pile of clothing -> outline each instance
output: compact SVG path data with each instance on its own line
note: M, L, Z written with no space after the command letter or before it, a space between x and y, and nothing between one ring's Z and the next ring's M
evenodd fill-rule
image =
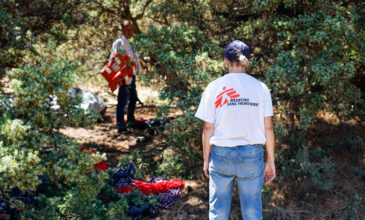
M97 96L90 91L84 89L78 88L71 88L68 92L69 97L73 99L80 98L81 102L77 107L82 109L86 112L90 110L100 113L101 116L104 116L105 112L106 112L107 106L105 102L97 97ZM58 101L58 97L55 95L51 95L47 101L46 104L48 106L52 109L55 110L59 110L60 106L57 101Z
M176 201L180 196L181 190L184 186L184 182L180 180L174 179L167 179L165 174L163 177L154 177L148 182L144 182L139 180L135 180L134 177L136 172L134 164L130 162L123 165L123 166L116 168L109 168L107 164L103 160L94 166L94 169L99 171L111 169L113 173L113 187L115 188L116 192L121 194L126 193L128 194L135 190L139 191L146 195L152 194L155 195L159 202L159 207L154 207L148 204L140 206L133 204L132 203L127 213L130 215L135 217L135 219L141 219L145 216L153 218L158 216L158 208L168 210L173 206ZM96 151L85 146L79 149L81 153L84 150L90 151L92 153L96 153Z
M162 177L154 177L148 182L144 182L139 180L135 180L134 177L136 172L134 164L130 162L118 168L110 168L104 161L100 161L94 165L94 169L103 172L101 171L111 170L113 174L113 186L116 192L122 194L128 194L134 191L139 191L146 195L153 194L159 202L158 208L149 204L140 205L130 204L127 214L134 217L136 219L143 219L144 217L153 218L157 217L159 213L158 209L162 209L169 210L180 196L181 190L184 186L184 182L176 179L167 179L165 175ZM11 190L10 194L11 198L19 200L26 204L36 205L37 201L34 195L45 193L47 192L47 185L49 181L45 175L38 176L42 181L36 192L30 191L23 193L18 189ZM14 211L11 207L7 198L1 194L1 187L0 189L0 213L10 213ZM88 151L92 154L96 153L95 149L84 146L79 149L80 153L83 151Z
M150 118L150 119L138 117L136 117L134 122L129 124L128 126L133 129L144 130L146 130L147 131L149 135L153 136L156 135L161 132L164 131L165 127L164 126L172 121L173 119L172 117L163 119ZM127 116L124 117L124 122L127 123ZM115 119L114 117L113 122L116 122L116 118Z
M161 178L162 177L153 177L149 182L145 182L138 180L134 180L135 169L133 163L129 163L119 168L113 168L114 176L114 187L118 193L129 193L133 190L138 190L146 195L153 194L157 196L160 203L159 208L166 209L170 209L179 197L182 190L180 189L184 187L184 182L179 180L174 179L168 180L165 175Z

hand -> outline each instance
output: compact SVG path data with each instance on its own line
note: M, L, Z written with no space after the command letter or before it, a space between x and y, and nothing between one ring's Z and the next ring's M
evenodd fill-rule
M144 68L143 66L143 69L145 72L146 73L150 72L149 71L149 69L146 65Z
M204 160L204 164L203 169L204 175L208 178L210 178L209 172L208 167L209 169L209 159L208 161Z
M265 163L264 176L265 184L269 184L275 179L276 175L276 173L275 164L273 160L269 160Z

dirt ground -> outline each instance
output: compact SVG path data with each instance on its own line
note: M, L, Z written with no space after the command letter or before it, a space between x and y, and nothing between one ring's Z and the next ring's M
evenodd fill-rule
M347 158L354 158L351 154L351 148L350 151L343 151L341 156L333 158L336 165L334 180L334 189L329 192L323 192L313 189L307 188L307 181L299 180L291 184L280 186L274 183L270 188L270 192L263 194L264 207L263 208L265 219L347 219L346 215L349 204L349 195L358 194L362 199L365 194L364 190L365 182L365 176L356 174L360 171L364 171L363 163L361 167L355 160L349 162ZM105 153L108 158L107 163L111 166L116 166L119 160L130 153L134 150L149 151L155 150L155 156L158 157L163 148L163 134L151 135L142 130L134 129L132 134L116 136L117 130L113 120L115 113L115 104L109 104L103 121L96 124L88 128L68 128L60 131L64 134L78 139L80 143L91 144L99 147L98 150ZM188 179L180 197L171 210L162 211L159 220L208 219L208 181L199 170L197 166L197 179L190 181ZM318 125L308 133L312 136L312 142L327 144L336 141L333 137L337 137L340 140L345 140L348 133L358 135L359 140L363 140L363 128L359 130L359 127L348 125L342 125L328 119L324 120L318 120ZM135 116L148 119L156 117L156 108L149 106L145 107L137 106ZM230 219L242 219L240 216L239 199L236 189L232 201L231 215ZM362 215L365 209L360 207L360 212L352 219L365 219ZM139 137L146 137L145 141L141 142L137 141ZM360 151L359 153L363 153L365 159L365 153ZM314 198L312 194L317 194Z
M99 146L98 150L107 154L107 159L106 163L110 166L116 166L119 160L134 150L149 151L153 149L160 153L163 149L161 144L162 134L154 135L148 135L144 130L132 129L133 133L129 135L123 135L117 136L117 129L113 120L116 108L115 105L108 105L108 107L103 121L87 128L72 128L62 129L61 132L66 135L78 139L79 143L91 144ZM208 219L208 182L202 175L198 176L197 180L190 181L188 180L184 180L185 186L178 201L176 202L171 210L162 211L160 216L156 219L166 219L170 220L175 219ZM141 107L137 106L135 113L136 117L142 117L147 119L156 117L156 107ZM138 137L145 137L147 141L141 142L138 141Z
M106 162L109 166L116 166L119 160L134 150L149 151L156 150L157 154L163 150L161 141L164 135L160 134L151 136L142 130L132 129L133 133L129 135L121 135L116 137L117 131L113 118L114 118L116 108L115 105L108 105L104 120L88 128L70 128L62 129L61 133L77 139L80 143L87 144L91 144L99 147L98 150L106 154L108 158ZM181 192L181 196L174 205L171 210L162 210L160 215L156 220L183 220L208 219L208 202L209 198L208 191L208 181L200 171L200 165L197 169L197 178L194 180L184 180L185 186ZM156 107L141 107L137 105L135 116L147 119L156 117ZM239 199L236 191L232 201L232 215L239 216ZM146 142L137 142L138 137L147 137ZM234 217L230 219L242 219ZM154 155L158 157L160 155Z

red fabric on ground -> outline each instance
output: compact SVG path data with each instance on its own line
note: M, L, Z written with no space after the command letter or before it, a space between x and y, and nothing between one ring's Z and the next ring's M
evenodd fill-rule
M138 122L143 122L149 120L149 119L141 117L137 117L134 119ZM125 115L124 118L124 122L127 122L127 115ZM113 122L116 122L116 117L113 117Z
M91 148L84 146L80 148L79 151L80 153L85 150L89 151L94 154L95 153L97 152L93 149L89 149Z
M94 165L94 169L100 171L104 171L108 169L108 165L102 160L100 161L99 162L99 163ZM93 154L97 153L96 152L94 149L90 149L89 147L84 146L80 148L79 151L80 153L85 150L86 150L92 153Z
M127 186L118 188L117 191L119 193L130 193L132 188L140 191L146 195L150 194L154 194L163 193L172 188L180 188L184 187L184 182L179 180L173 179L174 180L170 180L154 183L147 183L142 181L136 180L132 183Z
M128 188L128 186L124 187L121 187L117 189L117 193L122 193L120 194L127 193L128 194L132 192L131 189Z
M94 165L94 169L96 170L103 171L108 170L108 166L102 159L98 164Z

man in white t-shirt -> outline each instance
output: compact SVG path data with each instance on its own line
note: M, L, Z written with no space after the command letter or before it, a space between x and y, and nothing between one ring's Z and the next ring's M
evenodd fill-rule
M205 176L209 178L209 219L228 219L230 211L234 180L237 179L243 219L262 219L262 210L261 191L263 183L269 184L276 176L274 160L274 135L272 123L273 110L270 92L265 84L245 73L245 69L249 66L250 53L248 46L240 41L236 40L227 45L225 52L225 58L229 73L208 84L202 96L201 101L195 116L204 121L203 142L204 165L203 170ZM267 156L265 167L263 160L263 147L265 143Z
M127 121L130 123L134 123L135 121L134 113L136 105L137 99L138 101L135 80L136 82L136 77L134 74L132 81L127 83L125 80L123 85L119 87L118 96L118 100L116 112L117 125L118 129L118 134L130 134L131 132L127 130L126 123L125 125L124 119L125 109L128 102L130 103L128 104ZM134 47L129 44L128 40L132 38L134 34L134 30L133 23L129 20L124 20L122 27L122 34L118 39L114 41L111 52L109 60L111 61L112 57L117 53L118 49L124 49L126 53L131 56L133 60L137 63L137 69L136 73L138 74L141 70L141 65L139 57L137 52Z

